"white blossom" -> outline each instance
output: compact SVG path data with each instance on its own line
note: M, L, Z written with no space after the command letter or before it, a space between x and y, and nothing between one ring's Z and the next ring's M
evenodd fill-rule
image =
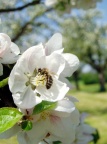
M93 140L93 136L92 135L95 131L96 129L87 124L84 123L84 119L86 116L86 114L84 113L82 113L80 119L80 123L76 129L76 138L74 142L71 144L87 144Z
M57 101L63 99L65 95L68 91L69 89L66 85L66 84L58 80L59 76L63 70L65 66L65 61L61 54L56 53L52 53L48 56L45 55L45 50L42 44L38 44L40 45L34 46L26 50L19 59L11 72L9 79L9 87L13 97L15 103L18 107L23 108L25 109L34 107L35 105L39 103L43 100L52 101Z
M22 131L20 126L21 125L17 124L15 126L8 130L0 134L0 138L3 139L7 139L15 135L17 135L17 137L19 144L39 144L39 142L43 140L49 138L50 140L50 136L54 136L60 141L64 144L67 143L67 144L71 144L72 140L73 142L75 138L75 131L77 126L79 122L79 115L78 111L72 101L67 98L67 99L60 100L57 104L56 108L55 108L52 110L46 110L36 115L29 115L29 117L33 123L33 127L31 130L27 131ZM25 111L24 114L26 114ZM31 113L31 110L30 111Z
M95 8L98 1L99 2L102 0L70 0L68 4L68 2L65 1L67 0L58 0L60 1L56 0L45 0L45 5L51 7L52 7L56 5L61 2L65 4L66 10L68 9L75 8L85 9L86 11L86 9Z
M3 33L0 33L0 77L3 73L3 68L2 64L12 64L16 62L18 58L18 56L20 52L20 51L18 47L15 43L11 42L11 40L9 36Z

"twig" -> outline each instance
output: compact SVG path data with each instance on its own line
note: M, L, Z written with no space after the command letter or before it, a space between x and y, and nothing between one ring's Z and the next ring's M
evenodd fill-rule
M1 9L0 8L0 13L12 12L16 11L20 11L30 6L34 6L36 4L40 4L40 0L35 0L31 2L19 7L15 8Z

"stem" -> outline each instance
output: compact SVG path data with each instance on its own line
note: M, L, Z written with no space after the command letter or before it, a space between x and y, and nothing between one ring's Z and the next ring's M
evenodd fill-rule
M2 88L8 84L8 77L6 78L1 81L0 82L0 88Z
M49 144L44 138L43 141L47 144Z

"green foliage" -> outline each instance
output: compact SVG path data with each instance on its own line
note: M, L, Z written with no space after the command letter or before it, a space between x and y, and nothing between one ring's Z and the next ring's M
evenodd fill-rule
M54 109L57 105L57 102L52 102L46 101L42 101L42 102L35 106L34 111L33 109L33 114L38 114L46 110Z
M53 144L61 144L61 142L60 141L57 141L53 142Z
M93 139L94 144L98 144L97 143L100 137L99 134L98 130L96 130L96 131L93 135L92 133Z
M81 80L82 80L84 84L94 84L99 82L98 77L99 76L95 73L94 73L88 72L90 73L82 73L81 76Z
M20 112L15 108L11 108L3 107L5 108L0 108L0 133L1 133L7 130L13 126L22 118L23 114Z
M24 120L26 121L24 121L21 123L21 127L23 130L28 131L32 129L32 122L30 121Z
M6 78L1 81L0 82L0 88L1 88L8 84L8 78Z

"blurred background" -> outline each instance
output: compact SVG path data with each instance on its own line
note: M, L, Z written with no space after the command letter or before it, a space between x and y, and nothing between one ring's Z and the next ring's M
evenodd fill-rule
M88 116L85 122L98 129L99 134L100 138L97 142L97 144L107 144L107 83L107 0L4 0L0 0L0 32L7 33L11 37L12 41L16 43L19 47L22 53L28 48L41 42L45 43L54 33L59 32L63 35L63 44L65 51L77 55L80 61L80 67L69 79L72 85L72 89L70 90L69 95L75 96L79 99L79 103L76 104L80 112L87 112ZM4 140L0 141L0 144L16 144L16 140L11 139L8 141Z

